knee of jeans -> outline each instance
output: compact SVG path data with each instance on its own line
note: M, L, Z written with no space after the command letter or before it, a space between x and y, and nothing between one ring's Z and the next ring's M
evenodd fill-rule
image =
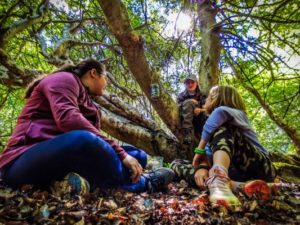
M138 160L142 167L145 168L147 164L147 154L143 151L141 149L138 157Z
M83 149L80 147L84 147L87 148L87 147L95 144L97 139L97 136L91 132L83 130L78 130L74 131L71 131L70 133L71 137L68 137L74 140L74 146L78 148L79 149Z
M147 154L142 150L132 146L126 145L124 146L122 146L126 152L130 154L132 157L136 158L143 168L145 168L147 164Z
M144 151L140 150L138 150L136 154L132 155L133 157L137 159L140 164L143 168L146 168L147 162L147 155Z

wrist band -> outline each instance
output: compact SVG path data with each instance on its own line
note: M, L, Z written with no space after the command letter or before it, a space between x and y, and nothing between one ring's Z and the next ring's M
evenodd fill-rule
M198 154L202 154L202 155L206 153L206 150L204 149L202 149L198 147L197 146L194 150L194 153Z
M195 168L195 174L197 170L198 171L200 169L204 169L208 170L211 168L207 165L199 165L199 166Z

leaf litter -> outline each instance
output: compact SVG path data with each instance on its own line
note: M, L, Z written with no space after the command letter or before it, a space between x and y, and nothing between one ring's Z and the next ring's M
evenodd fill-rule
M225 207L213 208L209 204L207 191L203 191L189 187L185 181L171 183L166 192L150 194L145 193L135 194L119 190L110 190L102 191L97 188L94 192L81 195L73 195L71 188L62 189L61 193L55 193L43 190L39 190L30 185L24 185L21 189L14 190L6 186L0 182L0 224L16 225L37 224L74 224L78 225L93 224L111 224L115 225L126 224L236 224L240 225L249 224L300 224L300 185L291 183L281 183L278 187L279 193L271 197L268 201L264 201L253 198L250 199L241 192L238 196L242 203L242 207L234 210L229 210Z

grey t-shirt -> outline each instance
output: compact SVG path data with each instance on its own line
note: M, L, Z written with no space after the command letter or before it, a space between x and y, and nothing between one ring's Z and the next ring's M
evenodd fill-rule
M211 137L216 130L218 128L227 122L228 123L239 129L240 132L253 144L259 148L262 152L267 153L268 153L266 149L261 145L256 134L251 127L251 126L246 115L243 111L233 108L225 106L220 106L214 110L208 118L204 126L201 138L207 142L208 142Z

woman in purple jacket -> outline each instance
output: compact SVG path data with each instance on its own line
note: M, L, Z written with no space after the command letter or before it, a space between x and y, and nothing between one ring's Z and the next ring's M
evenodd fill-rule
M52 182L61 180L68 174L78 174L86 179L92 187L98 187L111 188L120 187L133 192L156 191L170 182L173 177L173 172L165 168L161 168L146 175L141 174L147 163L147 156L142 150L129 146L120 147L116 142L107 138L100 134L100 112L89 95L101 96L107 85L107 80L105 66L94 59L87 59L74 66L68 66L45 76L39 78L31 83L28 88L26 94L27 101L18 119L16 127L4 151L0 156L0 165L3 181L12 187L18 187L24 184L33 184L40 187L49 186Z

